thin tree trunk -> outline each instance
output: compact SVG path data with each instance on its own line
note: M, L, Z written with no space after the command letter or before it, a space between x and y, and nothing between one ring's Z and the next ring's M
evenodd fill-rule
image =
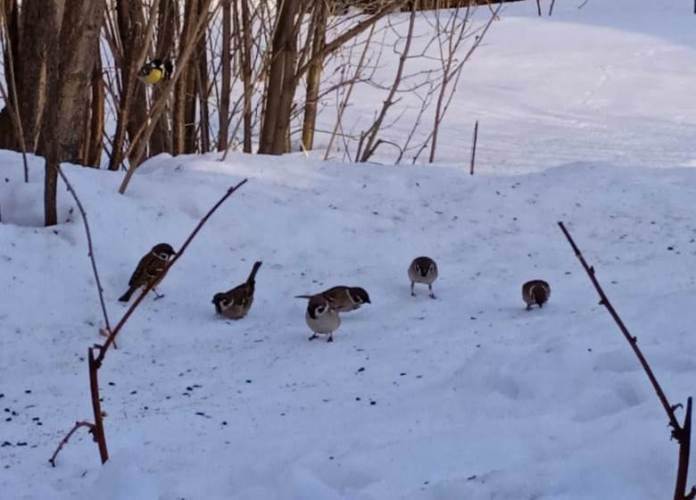
M305 111L303 124L302 141L303 147L307 150L313 149L314 145L314 134L316 123L317 112L322 70L324 61L321 59L316 59L309 67L307 75L307 87L305 103ZM323 50L325 43L325 36L328 11L328 7L325 0L319 0L315 5L314 9L313 28L312 55L318 54Z
M297 33L295 19L299 9L299 0L279 0L280 4L277 23L272 42L271 62L265 104L265 110L259 148L259 154L281 154L285 152L285 138L289 127L291 102L295 91L295 63L297 55Z
M174 49L179 20L177 2L174 0L162 0L162 4L158 14L157 41L156 56L161 59L170 59ZM167 108L157 120L153 133L149 142L150 148L150 155L154 156L163 152L173 152L172 131L171 125L172 119L171 106L167 106ZM161 93L161 86L157 85L153 90L152 95L152 102L157 101Z
M89 127L89 140L87 144L85 159L85 164L96 167L100 167L103 148L103 139L105 111L104 109L105 93L101 55L99 51L99 45L97 42L95 67L93 71L91 84L92 92L91 109Z
M222 67L221 80L221 90L219 114L218 113L219 130L217 144L218 151L226 151L228 144L229 120L231 85L231 64L232 60L231 47L232 0L222 0L222 39L221 62Z
M84 139L84 128L80 126L84 118L87 101L83 97L88 90L94 65L96 49L106 0L66 0L63 16L56 1L44 0L43 16L52 29L48 30L45 42L48 48L48 97L51 105L47 107L47 115L44 121L43 145L42 150L46 152L44 198L45 225L49 226L57 223L57 177L60 161L74 161L79 158Z
M241 10L242 28L240 31L243 41L241 45L241 59L243 87L243 151L246 153L252 153L252 105L253 91L252 54L252 28L248 0L240 0L241 4Z

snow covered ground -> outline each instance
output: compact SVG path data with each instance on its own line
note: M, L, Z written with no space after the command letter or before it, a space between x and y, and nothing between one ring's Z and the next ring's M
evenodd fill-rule
M393 167L307 160L301 154L275 158L256 156L154 158L140 169L125 196L115 194L122 175L70 166L65 168L87 207L112 322L126 309L118 300L139 257L159 240L179 246L198 220L228 187L246 177L250 181L215 215L161 285L162 300L147 299L128 324L100 373L111 461L102 467L90 436L78 432L51 469L47 459L73 421L91 418L85 352L98 338L100 315L79 216L63 192L60 227L36 228L41 218L41 159L32 159L31 184L22 184L19 155L0 151L0 282L6 284L0 307L0 497L15 499L455 499L652 499L672 496L677 446L668 440L667 421L640 368L603 308L555 222L564 219L643 349L674 404L696 394L695 323L696 173L693 169L694 114L691 84L696 60L690 6L665 1L592 0L580 11L573 2L558 0L554 18L536 19L534 2L508 7L473 64L457 108L450 112L439 167ZM308 342L303 301L291 297L338 284L360 285L369 290L373 303L345 316L334 343ZM256 300L248 317L237 323L215 317L211 296L242 281L257 258L265 263L258 274ZM412 299L405 270L412 257L423 254L436 258L441 270L434 301L422 290ZM519 286L533 277L547 279L554 290L547 308L525 312ZM471 122L478 117L483 123L477 176L466 173Z

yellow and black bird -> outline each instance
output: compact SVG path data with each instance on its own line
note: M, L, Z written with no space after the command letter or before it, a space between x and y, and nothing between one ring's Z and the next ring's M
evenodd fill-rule
M129 281L129 288L119 299L119 301L128 302L135 291L141 287L148 287L152 282L152 289L155 294L160 297L154 288L163 278L166 273L165 271L169 261L176 253L170 245L166 243L159 243L152 248L150 252L143 256L139 262Z
M154 85L159 83L163 80L170 78L173 72L173 63L169 60L153 59L142 66L139 72L138 77L144 82L148 84Z
M245 282L228 291L215 294L212 301L215 307L217 313L227 318L236 320L243 318L247 314L251 307L253 302L255 289L255 276L263 262L257 261L253 266L249 276Z

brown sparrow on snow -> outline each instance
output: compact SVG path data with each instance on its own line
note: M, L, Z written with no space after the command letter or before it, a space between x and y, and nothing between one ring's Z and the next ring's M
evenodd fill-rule
M541 308L549 299L551 292L549 284L545 281L541 280L532 280L523 284L522 289L522 298L527 305L526 309L530 310L533 304L537 304Z
M165 273L165 269L169 261L176 253L170 245L166 243L159 243L152 248L150 252L143 256L139 262L128 283L129 288L118 300L124 302L128 302L135 291L141 287L147 287L152 283L152 291L156 294L158 299L163 296L156 293L155 287L164 277Z
M414 286L415 283L420 283L427 284L430 292L430 297L434 299L436 298L432 290L432 284L438 277L438 269L434 260L425 256L414 258L408 269L408 275L411 282L411 295L415 297Z
M335 310L340 313L356 310L366 303L371 303L370 298L366 290L360 287L336 286L317 294L326 298L332 305ZM299 295L295 298L304 298L311 299L313 295Z
M308 302L305 318L307 324L314 334L307 340L314 340L320 334L324 334L328 335L327 342L333 342L333 332L337 330L341 322L338 312L334 309L332 304L329 299L320 294L312 296Z
M255 276L263 262L255 262L249 275L245 283L239 285L228 291L215 294L212 301L215 306L216 312L230 319L238 320L244 317L250 309L253 303L255 287Z

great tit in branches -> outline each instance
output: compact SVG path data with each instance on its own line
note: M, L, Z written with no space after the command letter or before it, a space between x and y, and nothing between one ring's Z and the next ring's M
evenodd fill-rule
M173 72L173 63L169 60L153 59L142 66L138 75L141 80L146 83L152 85L160 83L164 79L169 79Z

